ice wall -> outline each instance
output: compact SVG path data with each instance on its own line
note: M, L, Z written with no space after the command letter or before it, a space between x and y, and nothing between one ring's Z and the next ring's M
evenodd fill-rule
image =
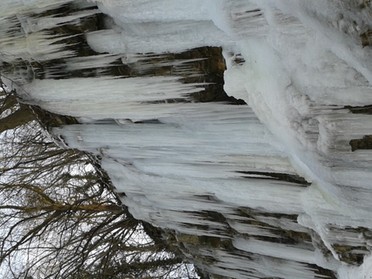
M372 109L372 55L371 40L372 10L370 1L291 1L217 0L191 1L169 0L44 1L38 0L25 6L12 0L0 15L0 58L6 83L17 88L24 101L37 104L54 112L79 117L81 124L54 129L69 146L92 152L102 157L102 163L134 216L175 232L185 254L206 272L231 278L371 278L372 198ZM211 98L208 89L220 82L218 78L225 64L224 89L228 95L245 101L247 105L233 105L227 96L222 103L200 101L222 99ZM197 55L191 49L206 47L222 47L225 62L215 63L209 61L218 60L218 53ZM223 91L217 86L214 91Z

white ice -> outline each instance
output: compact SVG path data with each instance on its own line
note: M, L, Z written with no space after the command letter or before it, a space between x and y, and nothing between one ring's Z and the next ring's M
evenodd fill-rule
M227 238L225 223L205 219L201 212L218 211L242 237L232 240L239 252L230 253L217 248L213 255L220 261L204 269L226 276L241 278L281 277L286 278L322 278L311 264L334 271L340 279L370 278L372 267L369 239L356 231L361 227L372 230L372 187L372 150L351 151L350 140L372 134L371 114L351 114L345 106L363 106L372 104L372 48L362 44L361 35L371 29L372 10L368 1L329 0L325 1L264 0L206 0L202 1L140 0L136 1L108 0L96 1L100 10L112 18L104 30L87 33L86 38L91 48L101 54L85 58L75 57L73 52L64 50L66 45L46 32L46 28L77 20L85 14L76 14L71 17L36 19L27 17L25 13L32 8L38 11L70 1L47 1L37 0L23 7L21 1L5 1L6 9L0 12L0 35L0 61L11 63L16 57L32 62L59 58L65 59L68 70L105 67L118 60L136 67L152 68L143 61L151 55L158 56L204 46L222 46L227 68L225 72L225 90L229 95L245 100L249 106L237 106L209 103L174 103L166 100L179 98L189 101L188 94L204 90L205 84L184 84L180 78L190 69L182 67L171 76L109 77L35 80L20 87L24 98L54 112L80 117L83 124L56 129L56 133L63 135L70 146L89 151L103 157L103 164L117 189L126 193L123 200L135 217L179 233ZM259 235L278 239L278 233L255 223L247 223L250 218L238 216L236 209L248 209L261 213L259 221L273 227L308 233L331 252L326 257L319 248L312 250L300 245L289 246L258 239ZM364 262L360 267L344 264L334 244L368 247ZM312 184L306 188L291 182L266 179L260 172L299 175ZM23 32L19 31L16 19L6 18L15 14L22 24ZM201 250L201 254L208 256L213 252ZM283 214L282 218L272 217L274 213ZM296 221L287 216L298 216ZM10 37L5 30L12 30ZM251 258L247 264L247 253Z

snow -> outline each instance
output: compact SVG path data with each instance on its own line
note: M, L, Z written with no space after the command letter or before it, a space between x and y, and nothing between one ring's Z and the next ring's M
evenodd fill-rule
M144 72L155 67L148 59L203 46L222 46L227 68L224 74L224 90L231 96L245 100L248 106L191 102L190 94L204 90L205 83L182 83L182 77L193 72L187 64L193 60L159 62L158 66L171 65L178 69L170 75L127 77L108 76L64 79L29 80L18 78L25 100L57 113L78 117L83 124L55 129L55 133L63 135L70 147L82 149L99 155L117 190L126 194L123 200L135 217L179 233L227 238L227 226L233 227L240 235L231 240L237 250L231 253L217 248L212 255L219 260L205 269L213 273L238 278L322 278L314 265L335 272L340 279L370 278L372 267L369 239L357 231L361 228L372 230L371 150L351 151L350 140L372 134L371 114L351 114L344 106L363 106L372 104L372 48L361 43L360 35L371 28L371 7L362 7L360 1L233 0L140 0L136 1L110 0L97 1L99 10L111 17L106 23L106 29L85 33L87 43L98 55L77 58L61 39L46 32L48 28L74 22L97 11L91 10L64 17L33 18L24 12L31 7L41 10L69 2L37 0L25 7L18 1L6 1L6 11L1 11L0 61L11 62L17 57L29 61L44 61L52 59L66 59L66 70L99 69L120 61ZM323 254L319 245L311 250L306 244L289 245L263 240L258 237L281 238L279 230L308 233L330 251L331 256ZM367 247L364 263L358 267L343 262L334 244ZM269 179L262 173L284 173L303 177L311 185L307 187L288 181ZM218 211L227 221L206 220L201 212ZM250 218L238 215L236 211L249 208L260 224L252 223ZM17 20L5 18L16 13L23 31L17 32ZM208 256L211 252L200 249L200 255ZM170 102L181 98L184 102ZM294 221L287 216L298 216ZM245 62L236 62L240 56ZM10 38L6 30L12 30Z

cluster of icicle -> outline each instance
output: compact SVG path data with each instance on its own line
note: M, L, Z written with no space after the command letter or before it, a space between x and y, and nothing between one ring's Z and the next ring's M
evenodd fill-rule
M102 156L102 162L118 191L125 193L123 200L134 216L166 229L174 230L184 244L196 253L195 262L206 272L232 278L272 278L299 279L324 278L363 279L372 278L372 150L352 148L349 141L362 141L372 134L372 118L367 106L372 104L372 49L368 42L372 26L371 1L355 0L299 1L291 0L112 0L83 1L61 0L4 0L0 13L0 61L11 64L21 60L29 63L27 67L13 72L8 81L9 86L16 86L23 98L53 112L79 117L82 124L55 129L55 133L62 135L69 146L89 151ZM226 94L245 100L247 105L238 106L229 104L191 102L188 96L205 88L203 83L182 83L182 76L190 74L189 61L167 61L173 70L171 74L133 77L100 75L100 71L114 62L142 69L155 67L148 58L204 46L222 46L227 68L224 74ZM105 28L83 35L95 55L80 57L66 44L66 38L49 32L53 27L74 24L95 13L106 13ZM45 70L44 79L33 78L33 62L42 63L63 59L64 68ZM225 245L205 245L193 250L193 244L185 235L217 239ZM61 71L79 71L96 68L96 77L57 78ZM46 11L73 4L77 11L69 15L50 15ZM186 100L172 103L168 100Z

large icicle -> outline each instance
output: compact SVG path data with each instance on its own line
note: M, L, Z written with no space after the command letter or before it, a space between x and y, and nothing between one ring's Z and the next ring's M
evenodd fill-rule
M311 2L288 0L194 0L185 2L180 0L96 0L99 10L106 14L99 21L101 25L79 34L80 41L89 51L73 50L66 34L52 35L47 31L74 23L81 23L81 19L96 14L96 9L86 10L59 17L45 15L40 18L31 16L71 1L34 1L24 8L18 0L5 2L8 8L0 13L0 62L19 65L21 58L26 66L9 74L8 78L16 80L20 96L51 111L80 117L81 124L54 130L70 145L102 156L102 163L119 192L124 192L123 200L134 216L174 231L186 255L193 254L196 264L207 272L233 278L319 278L364 279L371 274L372 199L372 150L372 55L371 44L372 8L369 1L332 0ZM221 45L227 69L224 74L224 90L233 98L209 96L221 94L223 62L208 52L193 49ZM75 7L92 7L90 2L72 1ZM206 100L222 100L226 103L200 103ZM37 73L38 64L43 64L43 75ZM225 102L243 104L243 100L249 105L235 106Z

